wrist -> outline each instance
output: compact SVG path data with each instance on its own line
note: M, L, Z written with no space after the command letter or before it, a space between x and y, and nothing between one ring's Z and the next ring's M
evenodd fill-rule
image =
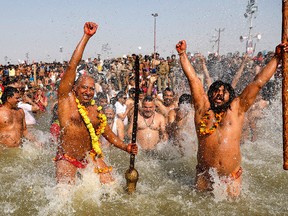
M180 56L185 53L186 53L186 50L181 50L183 51L178 52L179 57Z
M126 152L128 152L130 154L132 150L132 144L128 144L127 146L126 144Z
M275 55L273 57L279 60L281 59L281 56L277 54L273 54Z

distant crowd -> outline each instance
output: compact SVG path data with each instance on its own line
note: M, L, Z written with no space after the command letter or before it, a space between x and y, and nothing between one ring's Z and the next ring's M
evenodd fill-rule
M37 123L35 116L39 117L44 112L52 112L52 124L57 118L57 90L62 76L68 66L68 62L54 62L52 63L40 62L29 64L20 64L16 65L10 64L0 66L0 97L5 87L10 86L17 88L21 92L22 100L18 107L24 108L26 104L30 105L29 109L25 112L27 125L32 125ZM101 60L100 58L90 58L81 61L77 68L77 77L85 74L89 74L95 78L95 101L101 105L111 104L115 107L117 101L121 100L121 97L127 98L126 102L121 101L122 106L122 112L129 108L133 102L135 93L135 70L134 66L137 55L133 54L130 56ZM242 55L238 52L220 56L214 54L210 54L206 57L198 53L192 54L188 52L187 54L199 78L208 90L207 77L214 81L219 79L225 82L231 83L236 73L242 66L243 71L235 87L237 93L241 92L243 86L252 81L255 76L271 58L275 52L269 52L264 54L260 52L255 56L251 57ZM165 99L163 93L169 91L173 92L173 97L171 103L175 104L174 108L178 106L180 96L184 93L189 92L189 86L181 67L178 57L174 54L165 58L164 58L157 53L149 55L139 55L140 61L140 86L141 92L140 97L143 98L147 93L163 103ZM281 79L280 67L272 79L267 83L261 94L262 99L269 103L280 87ZM168 123L168 112L162 112L167 121ZM149 84L153 83L151 91L149 93ZM125 117L129 117L132 112L127 112ZM161 111L161 106L155 106ZM116 110L116 115L121 111ZM121 114L117 117L121 118Z

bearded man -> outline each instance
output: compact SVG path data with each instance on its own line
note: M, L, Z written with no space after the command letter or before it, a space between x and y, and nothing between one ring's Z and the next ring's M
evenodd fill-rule
M258 93L261 89L269 80L275 72L282 55L282 51L287 51L287 44L281 44L276 47L274 56L270 61L254 79L243 91L240 95L236 97L233 89L230 84L219 81L214 82L210 87L207 95L200 80L197 76L193 67L190 63L186 53L186 41L182 40L176 45L176 49L180 57L180 62L183 70L189 82L191 92L195 111L195 123L198 140L198 147L196 173L195 186L198 191L206 191L213 190L214 179L211 175L211 171L215 170L221 181L227 185L227 192L229 196L234 197L240 195L242 179L241 178L242 171L241 162L240 141L244 118L245 113L254 102Z
M163 115L159 113L156 112L156 106L155 108L154 98L151 96L147 96L143 99L142 104L142 106L140 112L138 113L137 132L137 143L145 150L155 150L157 144L161 141L167 141L168 137L166 130L165 119ZM128 130L128 135L131 139L132 136L133 122L133 118L129 125Z

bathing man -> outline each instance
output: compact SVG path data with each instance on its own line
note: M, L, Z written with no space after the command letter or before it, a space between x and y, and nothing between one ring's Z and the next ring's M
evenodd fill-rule
M31 141L35 141L34 136L28 132L25 120L25 115L23 110L17 106L20 101L21 97L20 93L17 89L13 87L7 86L5 89L1 98L3 104L0 108L0 144L1 144L7 147L19 147L22 143L22 138L25 137Z
M207 191L213 189L213 179L209 173L209 169L214 169L222 180L227 184L227 192L229 196L236 197L240 194L241 186L241 175L242 171L241 164L240 141L244 118L245 113L254 102L258 93L261 89L269 80L275 72L282 55L282 50L287 51L287 44L278 45L275 50L275 55L271 60L254 79L243 91L237 98L235 95L234 90L231 85L220 81L214 82L210 87L206 95L203 86L188 58L186 52L187 45L185 39L176 44L176 49L179 55L182 68L189 82L191 92L195 110L195 124L198 140L198 152L197 157L198 163L196 169L197 170L195 183L196 188L200 191Z
M143 99L142 104L142 106L139 113L138 112L137 133L137 143L141 146L143 150L153 150L155 149L157 144L161 141L167 141L168 137L167 133L166 132L165 117L161 114L156 112L156 107L154 102L154 98L151 96L147 96ZM129 125L128 128L128 135L131 139L132 136L133 122L133 117L132 120Z
M129 153L137 154L137 146L130 144L127 145L112 132L108 125L103 124L105 121L105 117L103 117L97 109L97 105L93 105L93 99L95 88L95 82L93 78L86 75L81 75L75 83L74 83L76 76L76 68L80 61L87 43L92 36L97 32L98 25L92 22L87 22L84 26L84 33L73 54L66 70L61 80L58 92L58 113L61 130L61 140L58 152L55 158L56 164L56 177L58 182L65 183L74 183L76 173L78 168L84 168L86 164L85 158L88 152L89 152L97 156L93 160L96 165L95 172L99 172L100 182L103 183L108 183L114 180L113 179L110 172L111 170L105 163L99 152L97 153L97 148L92 147L92 137L93 139L93 146L99 146L97 131L101 130L105 133L101 134L113 145ZM91 132L91 128L95 129L96 133ZM93 127L88 122L89 120Z

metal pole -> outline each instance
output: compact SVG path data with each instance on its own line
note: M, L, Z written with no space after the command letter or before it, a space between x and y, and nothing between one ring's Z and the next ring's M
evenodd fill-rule
M282 61L283 71L282 92L282 103L283 127L283 168L284 170L288 170L288 120L288 70L288 53L284 52ZM282 5L282 43L284 43L288 42L288 0L283 0Z
M214 30L218 32L218 39L216 41L218 42L217 53L219 57L220 54L220 38L221 32L222 32L226 29L224 28L222 29L218 28L220 29L216 29Z
M153 13L152 15L154 18L154 61L156 58L156 18L158 15L158 13Z

